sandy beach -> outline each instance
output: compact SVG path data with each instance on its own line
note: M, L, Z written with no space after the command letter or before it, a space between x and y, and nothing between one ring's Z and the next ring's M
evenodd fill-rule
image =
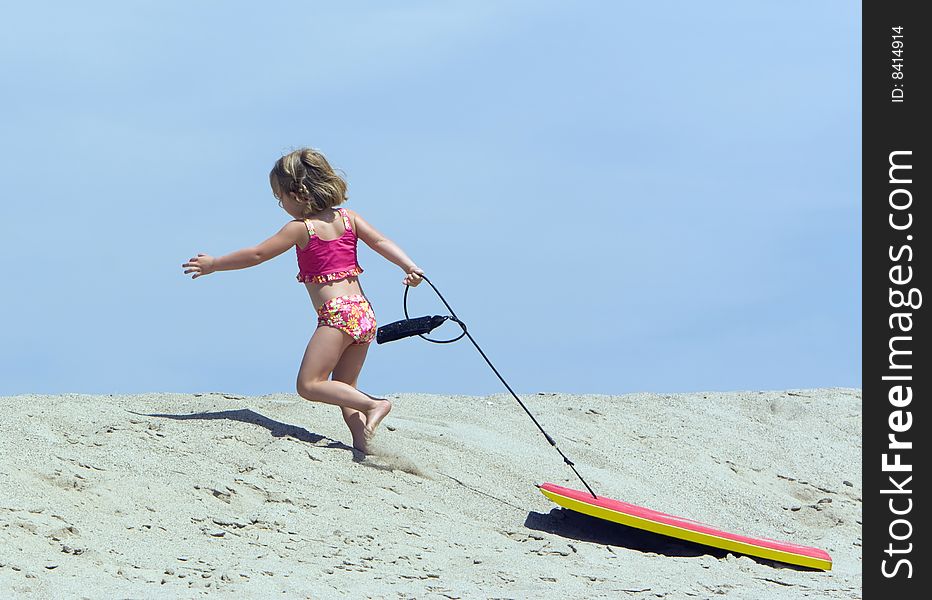
M824 573L726 553L630 529L558 508L534 487L546 481L582 490L580 483L509 394L482 397L391 394L395 409L382 424L367 458L354 451L337 407L308 402L293 394L243 397L234 393L18 396L0 397L0 598L541 598L861 598L861 390L826 389L605 396L539 392L521 397L598 494L690 518L730 531L819 547L832 554L834 569Z

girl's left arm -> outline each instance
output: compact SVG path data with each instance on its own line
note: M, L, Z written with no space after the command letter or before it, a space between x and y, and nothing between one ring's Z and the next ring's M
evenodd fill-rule
M407 273L402 282L406 285L414 287L418 285L424 272L392 241L384 236L362 218L357 212L347 209L353 219L356 229L357 237L386 259L402 268Z
M218 271L243 269L257 265L281 254L302 240L301 236L305 231L305 225L300 221L290 221L279 232L256 246L242 249L216 258L209 255L200 253L190 259L182 265L185 274L193 273L192 279Z

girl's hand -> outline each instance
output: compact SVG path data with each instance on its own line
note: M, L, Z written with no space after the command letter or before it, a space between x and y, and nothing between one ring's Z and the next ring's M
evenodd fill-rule
M403 284L408 286L415 287L422 281L422 277L421 277L424 273L424 271L417 267L413 267L408 270L408 272L403 280Z
M200 253L197 256L192 258L181 266L187 269L183 272L186 274L193 273L192 279L196 279L200 276L207 275L215 271L214 266L214 257Z

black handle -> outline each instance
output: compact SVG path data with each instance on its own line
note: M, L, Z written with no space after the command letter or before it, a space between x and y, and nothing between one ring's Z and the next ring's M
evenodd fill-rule
M404 338L429 333L445 321L450 317L435 315L401 320L387 324L378 328L377 333L376 340L378 344L389 342Z

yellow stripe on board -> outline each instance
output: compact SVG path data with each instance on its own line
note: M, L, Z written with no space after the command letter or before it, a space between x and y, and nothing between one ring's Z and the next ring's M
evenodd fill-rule
M721 549L800 566L824 570L832 570L832 561L764 547L658 522L590 504L540 488L541 493L560 506L591 516L648 531Z

